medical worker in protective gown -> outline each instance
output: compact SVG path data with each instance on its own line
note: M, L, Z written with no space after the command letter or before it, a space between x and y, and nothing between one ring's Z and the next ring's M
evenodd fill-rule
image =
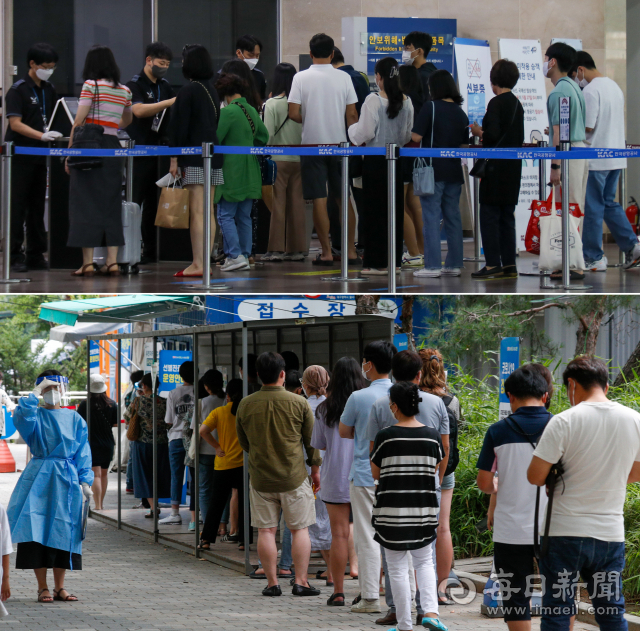
M82 565L82 531L83 495L88 501L92 494L90 486L93 482L92 460L86 423L77 412L60 407L65 403L67 379L56 370L47 370L36 379L36 386L30 395L20 399L13 417L16 428L29 447L32 455L13 492L8 509L13 544L17 543L16 569L34 569L38 584L38 602L50 603L54 600L73 601L78 599L63 588L66 569L80 570ZM47 568L53 568L54 585L53 596L47 585ZM38 407L39 395L44 399L44 406Z

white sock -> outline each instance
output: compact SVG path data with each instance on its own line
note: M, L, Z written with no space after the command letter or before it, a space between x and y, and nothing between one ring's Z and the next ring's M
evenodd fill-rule
M179 509L172 506L171 512L171 516L175 516L179 515Z

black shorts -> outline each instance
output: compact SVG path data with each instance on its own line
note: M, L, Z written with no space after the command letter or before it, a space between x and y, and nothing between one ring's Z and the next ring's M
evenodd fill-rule
M494 542L494 562L498 578L502 581L505 588L501 593L505 613L504 618L505 622L512 621L526 621L531 620L530 594L531 586L531 580L527 582L527 577L535 575L534 564L534 545L522 545Z
M301 156L301 174L303 197L306 200L321 199L327 197L327 185L332 193L337 190L339 196L341 189L341 175L342 161L340 157L334 156L324 156Z

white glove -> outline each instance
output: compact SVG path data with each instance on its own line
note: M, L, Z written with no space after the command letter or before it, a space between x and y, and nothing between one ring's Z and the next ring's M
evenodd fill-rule
M84 496L88 501L92 496L93 498L93 493L90 486L86 483L84 481L81 485Z
M36 385L32 391L32 392L36 397L40 397L42 394L42 390L50 386L59 386L58 382L50 380L45 377L41 383Z
M55 140L62 137L63 135L62 133L54 131L50 131L43 133L40 140L43 142L47 142Z

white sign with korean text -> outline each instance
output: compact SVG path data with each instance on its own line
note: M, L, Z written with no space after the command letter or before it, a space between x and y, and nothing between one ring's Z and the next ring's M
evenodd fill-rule
M559 103L560 129L560 142L570 142L570 97L566 96L562 96Z
M539 40L506 39L501 37L498 41L500 57L514 62L518 67L521 77L512 92L520 99L524 109L525 144L548 139L544 132L548 125L546 86L542 71L543 59L543 51ZM516 233L518 249L524 250L524 238L530 215L531 202L539 198L539 167L538 160L525 159L523 163L519 202L516 208Z
M238 306L237 311L238 317L242 320L260 320L314 317L330 317L351 316L355 315L356 305L355 299L350 299L338 297L334 300L329 298L315 299L302 298L298 299L278 299L277 297L257 298L243 300ZM381 300L378 306L381 315L391 318L395 318L397 313L397 306L394 302Z
M486 112L487 104L494 95L491 88L490 77L490 72L492 65L489 42L484 40L471 40L457 37L454 41L454 53L458 79L459 89L464 99L462 107L469 119L470 124L477 122L480 126Z

